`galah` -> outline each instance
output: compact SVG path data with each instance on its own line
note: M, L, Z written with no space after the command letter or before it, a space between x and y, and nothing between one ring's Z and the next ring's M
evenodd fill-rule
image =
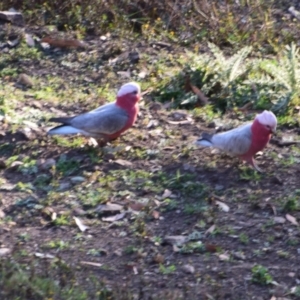
M265 148L271 137L271 134L276 131L277 119L275 115L270 111L266 110L256 116L253 122L222 133L213 134L203 133L201 138L197 140L196 144L207 147L213 147L224 151L231 155L236 156L247 162L258 171L263 172L256 164L254 157L255 154Z
M102 145L109 141L113 140L120 136L121 134L132 126L136 120L139 109L138 102L141 97L140 87L137 83L131 82L123 85L119 90L117 94L117 98L115 102L106 104L86 113L71 117L58 117L49 119L49 121L62 123L62 125L53 128L48 131L48 134L53 135L82 134L96 139L98 143Z

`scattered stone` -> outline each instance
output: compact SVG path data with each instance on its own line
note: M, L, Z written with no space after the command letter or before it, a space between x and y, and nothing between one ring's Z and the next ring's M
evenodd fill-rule
M11 191L15 188L15 185L13 184L6 183L8 184L4 184L0 185L0 190Z
M16 168L24 164L23 162L19 161L15 161L11 163L13 164L10 165L10 168Z
M29 47L33 47L35 46L35 42L33 38L30 34L26 33L24 37L26 43Z
M34 83L32 79L27 75L23 73L19 75L17 82L17 84L27 87L33 87Z
M38 163L38 165L41 169L46 170L50 169L51 168L56 165L56 161L54 159L50 158L45 160L41 159Z
M107 203L104 205L99 205L95 210L95 212L114 212L121 211L123 208L123 206L117 204L111 203Z
M0 19L5 20L3 21L11 22L13 24L20 26L24 26L24 20L23 16L20 12L12 11L0 11Z
M75 183L80 183L85 181L85 178L81 176L77 176L73 177L70 179L72 183L77 184Z
M274 222L278 224L284 224L286 221L287 220L283 217L276 216L275 218L274 216Z
M13 48L17 46L19 44L20 40L19 38L15 38L17 39L8 40L7 43L9 46L9 47Z
M180 246L187 242L188 240L189 239L185 236L167 236L164 238L164 242L168 244Z
M187 264L182 266L182 270L188 274L193 274L195 273L195 269L194 266Z
M0 160L0 169L5 169L7 167L5 161L4 160Z
M140 56L138 52L130 52L128 56L130 63L135 64L139 62L140 58Z
M0 248L0 257L3 256L4 256L11 253L11 249L7 248Z
M158 253L153 257L153 261L158 264L163 264L165 261L165 259L163 255L159 253Z
M5 213L0 209L0 219L5 217Z
M57 191L63 191L68 190L71 186L70 182L65 182L61 183L57 189Z

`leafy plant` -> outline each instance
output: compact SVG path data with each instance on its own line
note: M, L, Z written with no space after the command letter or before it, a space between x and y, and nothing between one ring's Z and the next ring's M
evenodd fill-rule
M268 273L268 269L260 265L255 265L252 269L252 281L260 284L265 285L270 284L273 280L272 276Z

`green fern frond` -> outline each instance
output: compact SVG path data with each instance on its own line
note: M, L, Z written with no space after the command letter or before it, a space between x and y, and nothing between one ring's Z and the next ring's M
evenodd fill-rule
M226 59L223 53L219 47L212 43L208 42L208 46L216 59L216 63L217 61L220 65L225 64Z
M250 53L252 49L252 47L250 46L246 46L239 51L229 59L229 63L228 76L229 82L231 82L233 81L242 74L246 71L246 64L243 64L245 60Z

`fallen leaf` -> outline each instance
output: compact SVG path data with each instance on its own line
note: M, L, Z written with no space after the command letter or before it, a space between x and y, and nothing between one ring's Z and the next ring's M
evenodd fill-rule
M188 93L188 91L192 91L196 96L197 94L198 99L198 103L200 106L204 106L208 103L209 99L209 98L205 96L203 92L197 87L191 84L189 76L186 76L185 83L185 89Z
M154 210L153 209L152 216L154 219L159 219L160 215L158 211Z
M18 45L20 41L19 38L17 38L13 40L8 40L7 43L11 48L12 46L12 48L17 46Z
M286 219L294 225L298 226L299 224L296 219L296 218L289 214L286 214Z
M153 128L157 126L158 126L159 122L156 120L152 120L154 119L150 120L146 127L148 129Z
M85 232L89 227L83 224L81 220L78 218L74 216L73 219L74 219L76 224L82 232Z
M245 112L250 109L253 105L253 103L251 102L246 103L244 106L243 106L239 108L238 107L238 111Z
M51 215L51 220L54 221L55 221L57 217L57 213L55 212L54 211Z
M146 206L145 204L138 202L132 202L134 201L130 202L128 206L133 210L135 211L139 211L143 210Z
M222 254L221 254L218 256L221 261L229 261L230 257L230 255L226 252Z
M165 188L163 195L162 194L161 199L164 199L169 197L173 194L172 193L170 190L166 189Z
M275 206L269 203L269 204L272 209L274 215L276 216L277 214L277 210Z
M118 159L114 161L116 163L122 166L130 166L133 164L129 161L127 161L122 159Z
M212 253L217 252L218 247L215 245L206 243L205 246L206 251L211 252Z
M229 212L230 209L228 205L223 202L216 200L215 202L218 207L223 211L225 212Z
M189 118L189 119L181 121L169 121L171 120L166 121L170 124L177 125L179 125L192 124L193 122L193 120Z
M125 217L126 213L122 213L109 217L104 217L103 216L102 221L109 222L113 222L123 219Z
M102 267L102 264L101 263L97 263L85 261L80 261L81 264L93 266L98 267Z
M121 205L108 202L104 205L99 205L95 210L95 212L112 212L121 211L123 208L123 206Z
M36 257L43 258L47 258L52 259L56 257L54 255L41 253L36 252L35 255Z
M46 37L41 40L41 43L47 43L52 46L54 47L63 48L85 48L86 46L84 43L78 40L74 39L60 39L48 37Z
M214 223L209 229L207 229L205 233L206 235L213 232L214 231L216 227Z

